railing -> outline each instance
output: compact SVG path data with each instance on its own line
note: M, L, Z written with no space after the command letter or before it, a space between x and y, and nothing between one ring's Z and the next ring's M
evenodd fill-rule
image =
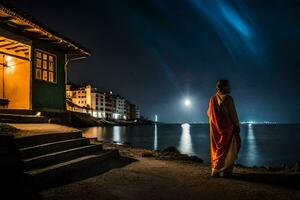
M8 99L0 98L0 107L5 108L7 108L10 101Z

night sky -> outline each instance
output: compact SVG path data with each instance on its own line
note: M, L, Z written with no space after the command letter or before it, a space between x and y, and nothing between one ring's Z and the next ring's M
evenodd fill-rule
M300 122L300 1L252 0L112 0L103 1L99 0L72 1L50 0L11 0L17 7L27 12L45 24L62 34L83 45L92 51L92 56L87 59L70 64L69 79L74 83L91 83L98 88L107 89L124 96L141 107L141 114L152 119L156 113L161 121L168 122L207 122L206 112L209 98L215 91L215 84L218 79L229 79L232 86L232 95L235 101L241 122L251 120L258 121ZM183 97L189 97L193 105L189 108L183 107Z

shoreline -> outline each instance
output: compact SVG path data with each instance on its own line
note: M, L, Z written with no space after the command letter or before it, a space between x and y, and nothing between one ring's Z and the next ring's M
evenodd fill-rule
M164 151L155 151L110 143L102 143L105 149L118 149L121 157L114 162L121 162L126 159L131 161L125 162L122 166L114 167L104 173L66 185L42 191L41 198L48 200L66 200L85 199L96 200L100 199L105 200L138 200L142 199L146 200L163 199L193 200L204 199L212 200L219 199L237 199L243 200L256 199L270 199L274 200L291 199L300 199L300 172L294 172L289 170L271 171L264 169L246 168L238 166L234 169L234 176L230 178L214 178L210 176L210 166L207 164L190 160L180 160L178 155L173 158L172 154L177 151L171 147L169 157L164 157Z
M87 128L93 128L89 127L77 129L73 127L56 124L45 124L44 127L40 126L36 126L36 124L20 124L0 123L0 131L2 135L12 134L16 137L28 136L38 134L46 134L49 132L57 132L58 129L60 133L64 131L66 132L70 131L83 130ZM135 147L130 145L130 143L118 144L114 142L106 141L99 141L95 138L89 138L92 142L96 143L105 144L103 145L111 148L128 149L135 150L141 152L143 151L147 153L149 157L161 157L159 153L163 150L154 150L142 148ZM259 166L255 165L251 166L247 166L237 163L234 166L246 168L261 169L266 169L270 171L291 170L296 170L300 171L300 161L295 161L294 165L285 163L278 165L272 165L268 166L264 165ZM182 154L176 156L182 157L180 158L185 159L190 159L187 157L192 157L192 159L199 160L199 158L203 162L202 158L200 158L194 155L190 156ZM204 163L208 165L210 164L204 161ZM172 150L176 149L174 146Z
M136 126L149 125L153 125L154 123L153 121L144 119L126 120L120 120L106 119L96 118L86 113L70 112L70 124L66 124L69 125L73 126L71 127L80 128L89 128L99 126L107 127L112 126Z
M219 199L221 195L223 199L239 199L243 200L256 199L270 199L274 200L289 199L300 199L300 174L299 165L289 168L270 168L246 167L239 165L235 165L233 176L226 178L215 178L211 177L211 169L209 163L203 163L202 159L195 156L188 156L180 153L176 148L172 147L157 151L143 148L138 148L128 145L130 144L122 145L110 142L99 142L96 138L90 139L92 143L98 143L102 144L104 150L115 149L119 151L120 156L106 161L87 170L82 170L77 175L84 178L77 179L68 184L44 190L39 192L39 198L46 200L68 200L85 199L96 200L100 199L105 200L131 200L176 199L182 200L211 199ZM36 131L39 135L43 129L41 126L27 126L27 131ZM63 128L59 125L46 124L44 128L49 131L49 126L51 126L53 131ZM2 126L2 130L9 132L18 132L15 127L7 126ZM18 127L24 131L26 127Z
M112 142L103 141L99 141L90 138L92 143L102 144L104 148L111 149L115 149L119 150L120 154L123 156L135 158L133 157L147 157L164 160L181 161L185 161L193 163L200 163L204 165L210 166L210 163L204 162L202 158L194 155L190 156L185 154L180 153L175 147L171 146L166 148L162 150L154 150L143 148L134 147L129 144L119 144ZM300 173L300 163L298 162L292 165L283 164L279 166L255 166L257 165L251 166L247 166L237 163L235 165L236 168L240 168L256 170L266 170L270 172L281 172L279 171Z

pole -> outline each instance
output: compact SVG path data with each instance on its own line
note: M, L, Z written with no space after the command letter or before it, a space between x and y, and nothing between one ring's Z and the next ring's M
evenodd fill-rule
M2 77L3 81L2 86L3 84L2 88L3 86L3 92L2 97L4 100L5 96L5 93L4 88L5 84L4 79L4 72L6 63L5 62L5 55L3 55L3 64Z
M67 74L68 72L67 67L68 69L68 64L72 61L79 60L87 58L88 57L82 56L83 57L69 58L68 60L68 56L66 53L65 58L64 70L65 72L65 85L67 85L68 77L67 78L68 74Z

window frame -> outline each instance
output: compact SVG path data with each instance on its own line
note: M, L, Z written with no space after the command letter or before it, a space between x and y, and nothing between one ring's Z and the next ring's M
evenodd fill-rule
M47 51L46 51L39 49L35 49L34 54L35 61L34 70L34 79L38 81L41 81L52 84L57 84L57 56L54 54ZM52 56L53 58L53 71L50 71L49 68L49 56ZM43 61L44 61L43 57L46 53L47 57L47 69L43 69ZM36 73L36 69L40 69L41 70L41 78L39 79L37 78ZM49 72L53 72L54 78L53 82L49 80ZM47 71L47 80L44 80L43 77L43 71ZM41 60L41 64L40 68L38 66L37 68L37 63L38 59ZM37 52L41 53L41 58L38 58L37 56Z

